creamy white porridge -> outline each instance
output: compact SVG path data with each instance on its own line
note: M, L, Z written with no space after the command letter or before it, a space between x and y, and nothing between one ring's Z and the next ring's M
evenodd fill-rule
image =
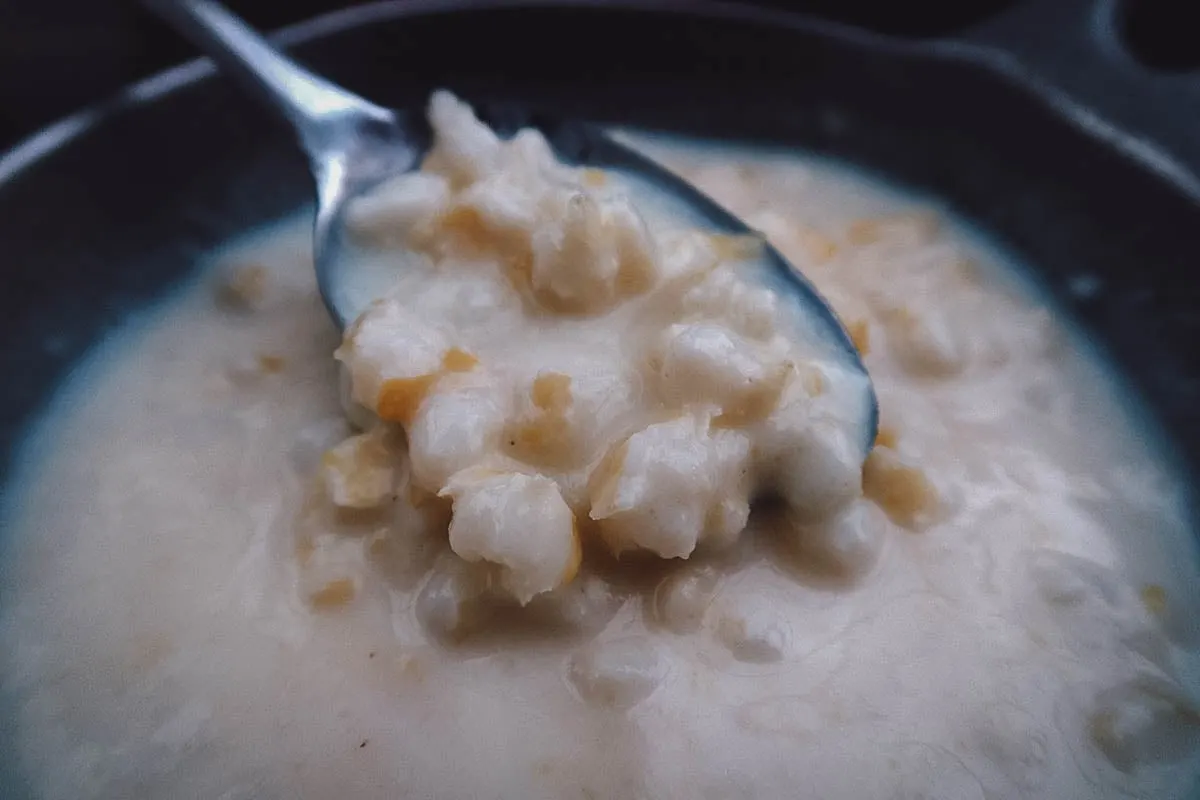
M880 396L881 435L852 493L810 482L854 460L848 453L783 483L757 427L782 419L787 385L819 397L803 379L819 352L770 357L774 323L719 339L734 364L769 388L731 397L728 377L634 391L612 371L662 367L664 351L648 346L646 363L556 331L557 356L542 339L459 339L508 282L468 281L440 308L415 282L390 309L391 321L422 318L421 336L387 340L429 344L385 365L405 392L378 428L380 386L355 386L353 337L343 347L350 415L339 392L338 339L315 293L302 220L228 248L205 281L104 346L47 416L4 522L14 541L0 597L0 681L15 710L19 759L40 797L411 798L1068 798L1185 797L1200 777L1199 577L1181 486L1119 400L1116 388L1042 306L984 265L995 257L934 212L837 168L797 156L640 139L644 147L762 230L830 298L860 345ZM605 493L594 495L591 473L619 474L609 450L623 448L629 470L671 450L725 452L709 439L743 437L734 470L706 456L642 482L645 516L605 532ZM616 304L618 268L597 263L597 282L580 291L550 270L540 273L560 301ZM726 307L703 306L703 319L673 317L652 330L673 343L686 325L731 325ZM741 242L718 242L717 280L736 280ZM783 495L740 520L758 489ZM460 252L429 279L452 284ZM637 431L662 432L635 459ZM645 231L660 268L670 248ZM673 528L649 512L686 509ZM582 353L601 362L590 372L578 370Z

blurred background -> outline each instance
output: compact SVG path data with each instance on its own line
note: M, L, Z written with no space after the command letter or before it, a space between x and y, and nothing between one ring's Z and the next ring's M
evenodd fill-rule
M34 130L80 107L109 96L124 85L194 56L194 50L144 11L135 0L0 0L0 153ZM934 37L951 35L1020 2L1053 3L1077 0L891 0L733 0L742 3L812 14L903 37ZM1122 36L1134 56L1155 69L1178 71L1200 68L1200 45L1196 44L1193 26L1185 23L1184 14L1193 6L1188 0L1118 0ZM269 30L353 3L348 0L226 0L232 8L260 28Z

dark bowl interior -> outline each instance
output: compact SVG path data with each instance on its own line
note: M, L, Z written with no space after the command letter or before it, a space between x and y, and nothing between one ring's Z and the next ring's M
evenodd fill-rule
M378 102L395 106L420 102L432 87L448 86L470 99L517 99L564 114L683 132L793 145L853 162L941 198L1030 263L1132 379L1190 463L1200 451L1200 246L1200 204L1134 158L1083 132L1054 107L981 62L817 23L766 24L752 11L710 14L676 3L658 10L583 6L459 11L437 3L403 2L355 10L294 32L295 52L313 67ZM80 121L82 129L34 161L0 176L0 343L0 370L6 386L0 398L0 483L11 470L21 432L77 359L135 310L160 298L196 268L196 255L232 235L287 214L309 202L311 187L304 163L286 131L224 81L195 65L135 97L126 96ZM1087 295L1067 291L1083 275L1101 288Z

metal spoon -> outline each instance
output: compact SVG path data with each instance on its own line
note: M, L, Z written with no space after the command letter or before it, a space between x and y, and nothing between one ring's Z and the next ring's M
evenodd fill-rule
M356 292L346 290L354 275L353 246L346 235L344 221L349 204L387 180L418 165L429 143L420 114L377 106L318 76L281 54L237 17L213 0L147 0L148 5L213 58L216 62L290 122L309 161L316 185L317 201L313 247L318 286L329 313L342 330L360 313ZM670 171L609 137L597 127L582 122L536 117L519 108L507 105L485 120L502 131L527 126L538 127L564 162L619 172L680 202L714 231L741 235L753 233L746 224ZM874 390L858 352L838 318L814 287L769 244L761 254L773 289L791 296L800 307L806 335L815 338L841 367L862 378L862 450L864 458L875 440L879 412Z

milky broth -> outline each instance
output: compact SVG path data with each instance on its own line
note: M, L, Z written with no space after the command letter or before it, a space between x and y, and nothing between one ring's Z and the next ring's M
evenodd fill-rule
M948 219L922 216L931 207L832 164L792 155L640 137L644 147L759 228L824 291L852 329L862 322L888 446L936 489L937 514L916 525L885 491L863 507L844 543L883 542L853 575L777 541L778 520L764 508L734 549L662 564L590 553L571 588L523 608L482 609L461 602L435 510L402 497L382 512L333 511L318 489L322 453L352 432L338 398L337 335L316 294L308 253L309 221L297 219L226 247L199 281L106 342L70 380L32 435L3 512L7 552L0 575L0 687L15 713L15 751L39 798L848 798L1067 798L1182 797L1199 785L1200 577L1184 485L1113 376L1005 265L1003 258ZM347 574L355 580L349 597L328 590ZM398 539L388 531L435 531Z

